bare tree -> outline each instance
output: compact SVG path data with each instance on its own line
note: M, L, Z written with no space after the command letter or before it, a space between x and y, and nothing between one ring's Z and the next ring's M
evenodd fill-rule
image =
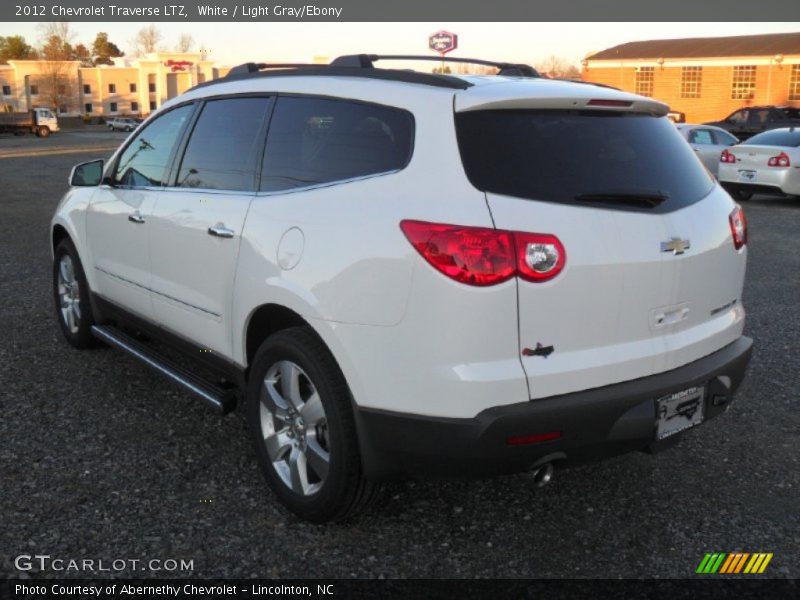
M195 44L193 37L190 34L184 33L180 35L180 36L175 48L176 52L182 53L186 53L191 51Z
M568 79L579 78L581 74L580 70L574 65L570 63L564 58L552 55L547 58L536 65L537 70L543 75L552 78L564 78Z
M134 38L130 42L134 49L134 54L139 56L154 52L158 49L159 44L163 38L161 31L156 26L151 24L139 30Z
M36 81L41 88L39 93L46 98L49 106L58 110L63 107L68 111L75 97L75 81L72 62L75 58L75 50L72 45L73 34L68 22L45 23L41 27L42 34L41 47L39 54L42 61L42 67Z

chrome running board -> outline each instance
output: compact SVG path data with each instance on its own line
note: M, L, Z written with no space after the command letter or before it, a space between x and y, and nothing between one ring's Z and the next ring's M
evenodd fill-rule
M182 387L198 396L205 401L219 414L226 414L234 408L236 403L236 395L233 390L216 386L199 378L134 338L115 327L108 325L94 325L91 329L93 335L102 341L129 354Z

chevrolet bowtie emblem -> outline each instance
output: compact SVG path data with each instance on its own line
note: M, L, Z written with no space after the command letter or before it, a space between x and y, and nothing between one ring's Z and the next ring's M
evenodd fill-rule
M661 242L660 247L662 252L671 252L675 255L683 254L686 250L690 248L690 240L683 240L679 238L673 238L666 242Z

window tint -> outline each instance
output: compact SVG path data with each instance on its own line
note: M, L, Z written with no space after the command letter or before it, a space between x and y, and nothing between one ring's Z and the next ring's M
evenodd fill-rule
M693 151L670 121L644 114L604 111L536 110L466 111L456 115L457 134L463 163L470 181L480 190L528 199L603 207L629 204L631 208L646 208L654 212L668 212L696 202L709 193L715 184L694 156ZM650 200L656 197L663 201L656 204Z
M742 145L764 145L771 146L800 147L800 129L793 129L777 129L761 133L754 136L745 141Z
M264 159L260 189L264 191L276 191L344 180L401 169L407 164L411 155L413 139L413 117L407 111L375 105L317 98L282 97L278 99L269 129Z
M258 139L271 99L262 98L235 98L209 101L205 105L193 130L182 160L176 185L182 187L229 190L253 190L255 182L255 165L259 156Z
M735 124L743 124L747 121L748 115L747 111L737 111L728 117L727 121L731 122Z
M132 187L143 186L159 186L163 185L170 156L194 108L192 105L186 105L170 111L158 117L137 134L123 152L118 161L114 176L114 182L119 185Z
M696 129L691 131L689 141L695 144L714 145L714 142L712 138L711 131L707 129Z
M732 145L738 143L738 138L727 132L720 130L713 130L713 134L715 141L717 145Z

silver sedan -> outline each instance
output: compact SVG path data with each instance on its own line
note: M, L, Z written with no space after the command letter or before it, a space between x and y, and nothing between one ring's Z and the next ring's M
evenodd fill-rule
M719 180L734 196L741 200L747 200L756 192L800 196L800 127L775 129L761 133L736 146L726 149L720 157Z
M708 170L717 178L721 151L739 142L737 138L723 129L715 126L692 124L679 124L675 126L692 147Z

